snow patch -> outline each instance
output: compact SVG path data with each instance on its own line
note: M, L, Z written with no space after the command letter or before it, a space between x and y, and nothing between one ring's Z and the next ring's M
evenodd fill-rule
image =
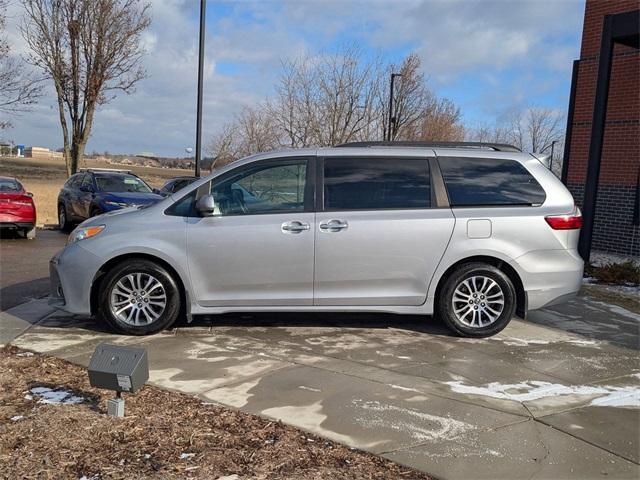
M614 386L564 385L541 381L528 381L512 384L502 384L498 382L494 382L481 386L466 385L461 381L445 382L454 392L473 395L477 395L520 402L533 401L551 397L574 396L583 396L594 397L589 405L594 406L629 407L640 407L640 386L628 386L620 387Z
M56 389L45 387L35 387L30 389L30 392L35 395L41 398L37 403L52 404L58 404L65 405L78 404L87 400L83 397L75 395L71 392L60 388Z
M365 414L358 414L355 418L362 426L372 429L380 428L393 430L408 434L416 441L434 441L449 440L462 434L477 429L474 425L451 418L430 414L409 408L403 408L395 405L382 403L378 401L364 401L360 399L356 399L351 402Z
M17 415L10 418L10 420L14 422L20 421L20 420L24 419L24 416L22 415Z

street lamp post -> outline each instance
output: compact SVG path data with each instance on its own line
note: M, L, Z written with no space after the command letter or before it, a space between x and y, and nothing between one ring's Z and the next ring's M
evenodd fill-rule
M553 161L555 144L558 142L555 139L551 144L551 153L549 165L549 169L552 170Z
M195 176L200 177L201 146L202 126L202 113L203 91L204 50L205 38L206 0L201 0L200 5L200 19L199 42L198 76L197 89L197 110L196 129L195 162Z
M396 73L391 73L390 86L389 111L388 131L387 136L387 141L392 141L392 129L394 124L396 120L393 114L394 87L394 82L396 77L400 77L403 75Z

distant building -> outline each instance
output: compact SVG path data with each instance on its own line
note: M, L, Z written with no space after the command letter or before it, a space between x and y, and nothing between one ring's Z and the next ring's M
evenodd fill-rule
M44 147L40 147L33 146L27 147L24 151L24 156L27 158L39 159L44 160L63 160L63 153L50 150L51 149Z
M640 14L638 0L586 0L580 59L574 62L562 178L583 211L584 225L581 234L579 250L584 259L588 261L591 249L633 257L640 256L640 52Z

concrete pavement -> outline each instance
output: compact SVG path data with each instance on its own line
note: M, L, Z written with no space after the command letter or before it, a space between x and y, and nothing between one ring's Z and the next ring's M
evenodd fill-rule
M364 449L443 478L638 478L640 474L640 361L638 355L638 331L640 315L587 295L561 307L535 312L529 321L514 321L503 333L490 339L472 340L453 337L432 319L392 315L280 314L217 316L150 337L139 338L116 336L91 320L51 312L41 299L0 314L0 341L86 365L97 343L105 342L146 346L150 360L150 382L158 386L195 395L207 402L213 402L276 419L354 447Z

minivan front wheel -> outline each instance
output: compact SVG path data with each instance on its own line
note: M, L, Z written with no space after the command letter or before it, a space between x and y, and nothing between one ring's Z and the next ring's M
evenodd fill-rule
M506 274L492 265L481 263L471 263L458 268L448 277L441 291L437 306L437 312L439 316L449 328L460 335L468 337L485 337L493 335L504 329L514 315L516 308L516 292L512 282Z
M156 333L171 326L176 320L180 311L180 294L176 283L172 276L161 266L149 260L140 259L121 263L109 271L105 276L100 286L99 303L99 314L112 327L120 333L136 335L144 335Z

